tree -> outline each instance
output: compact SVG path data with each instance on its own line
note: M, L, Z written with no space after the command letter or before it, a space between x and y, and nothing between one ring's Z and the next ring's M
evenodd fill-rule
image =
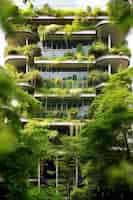
M9 72L2 67L0 70L0 89L1 87L0 94L0 126L1 130L0 135L0 176L3 178L4 184L7 190L6 194L8 199L26 199L28 186L27 179L29 173L33 166L35 161L34 162L35 155L30 146L26 146L26 139L28 136L24 138L22 132L22 125L20 120L21 114L19 111L22 107L27 113L28 109L33 109L37 107L38 103L33 97L25 92L20 88L16 87L16 82Z
M130 169L131 163L131 154L128 142L128 135L132 133L131 128L133 117L133 107L132 109L133 96L130 89L131 79L133 72L132 67L131 69L124 71L112 76L107 85L104 89L102 94L96 98L92 104L90 112L90 116L91 118L82 131L80 139L81 143L81 161L84 165L83 170L84 177L85 179L84 183L88 188L89 196L95 199L94 190L98 196L99 193L101 196L103 191L106 196L106 193L111 192L112 188L115 192L115 194L119 193L124 195L124 191L129 191L133 186L133 177L130 173L126 168ZM120 180L123 180L123 184L121 188L117 189L120 183ZM126 178L130 175L130 180ZM127 174L122 172L126 170ZM120 174L116 174L119 170Z
M133 18L133 1L131 0L110 0L110 2L108 4L108 10L112 21L118 24L119 26L122 30L123 31L127 33L133 25L132 16Z

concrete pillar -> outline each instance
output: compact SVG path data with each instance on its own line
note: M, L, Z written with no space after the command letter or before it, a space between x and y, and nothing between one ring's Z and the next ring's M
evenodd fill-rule
M28 66L28 63L26 63L26 73L29 71L29 66ZM28 61L27 61L28 62Z
M26 40L26 46L30 45L29 44L29 42L27 38Z
M109 33L108 35L108 49L111 49L112 45L111 35Z
M58 192L58 188L59 178L59 161L57 156L56 159L56 192Z
M111 73L112 69L111 64L108 64L108 74L111 75Z

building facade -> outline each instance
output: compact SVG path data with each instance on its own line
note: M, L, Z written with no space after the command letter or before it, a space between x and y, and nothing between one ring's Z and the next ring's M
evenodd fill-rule
M16 30L13 37L6 35L7 45L5 53L5 64L13 65L17 71L23 75L36 71L36 76L32 79L23 79L18 81L18 85L28 92L34 95L34 97L40 101L42 105L40 109L33 113L33 120L46 121L46 125L50 130L54 130L62 137L66 136L71 137L78 136L82 128L89 118L89 108L95 97L100 93L102 88L112 73L117 73L120 68L128 67L130 54L127 47L123 46L124 36L115 25L112 25L109 20L108 16L66 16L62 17L48 16L38 16L34 17L27 17L25 23L23 24L14 25ZM69 191L74 187L82 186L82 175L80 171L79 158L74 155L73 159L64 161L63 157L65 152L60 151L54 155L52 160L42 160L38 162L37 174L30 178L30 181L40 187L44 185L53 186L59 191L63 192L64 196L69 196ZM22 114L22 121L24 125L30 118L28 115Z

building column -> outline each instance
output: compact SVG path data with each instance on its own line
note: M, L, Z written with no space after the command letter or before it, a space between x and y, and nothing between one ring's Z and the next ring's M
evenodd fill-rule
M26 72L27 74L29 70L28 61L26 61Z
M112 69L111 64L108 64L108 74L111 75L112 71Z
M59 161L57 155L56 158L56 192L58 192L58 188L59 178Z
M27 38L26 40L26 46L30 45L29 44L29 42Z
M112 45L111 34L108 34L108 49L111 49Z

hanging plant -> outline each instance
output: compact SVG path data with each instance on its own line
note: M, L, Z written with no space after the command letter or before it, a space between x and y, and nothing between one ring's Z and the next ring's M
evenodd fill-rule
M64 29L65 35L66 40L67 39L71 39L72 33L72 25L67 24L68 25L65 25Z
M58 31L62 29L62 26L61 25L53 24L49 24L51 25L43 26L45 25L40 25L38 28L38 33L41 41L47 40L46 39L48 35L49 34L53 34Z

